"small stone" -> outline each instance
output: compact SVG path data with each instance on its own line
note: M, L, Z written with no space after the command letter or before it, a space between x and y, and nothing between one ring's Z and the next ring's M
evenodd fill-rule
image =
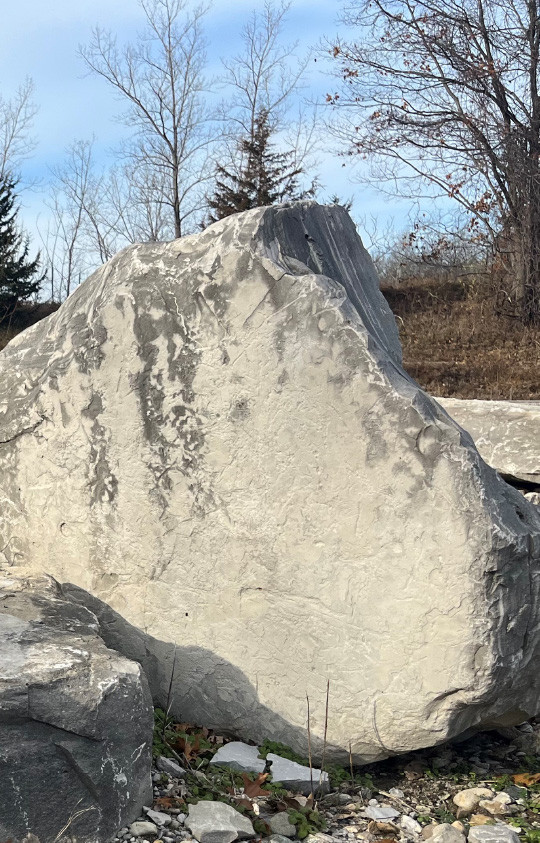
M166 826L171 824L172 819L170 815L166 813L153 810L149 808L144 808L145 812L149 820L159 826Z
M299 792L306 796L310 796L313 781L313 788L316 793L327 792L329 789L329 781L327 773L315 768L311 769L307 767L274 754L270 752L267 756L267 761L272 765L270 770L273 782L282 784L285 789Z
M281 811L269 819L268 823L272 832L275 834L288 838L294 837L296 833L296 826L291 823L287 811Z
M183 778L186 774L186 770L180 766L177 762L172 759L167 758L161 755L157 760L156 765L158 769L170 776L177 778Z
M268 839L269 843L289 843L289 838L284 836L280 834L272 834Z
M186 825L196 839L202 843L232 843L236 840L250 839L256 836L251 821L242 815L232 807L224 803L203 800L195 804L190 805L186 821Z
M467 843L464 834L450 824L443 823L435 826L431 840L437 843Z
M453 802L459 809L458 816L464 816L473 812L478 806L481 800L485 799L489 799L495 795L491 789L482 787L474 787L457 792L453 798Z
M400 822L400 826L406 833L414 835L420 835L422 832L422 826L413 818L407 815L402 815Z
M504 824L500 823L495 825L475 826L470 829L468 837L469 843L519 843L519 837L515 830Z
M433 835L433 830L437 827L437 823L432 823L422 828L422 838L425 840L431 839Z
M266 764L265 759L259 758L259 748L239 741L234 741L221 746L210 761L210 766L219 766L224 767L241 772L253 772L259 774L264 772Z
M495 823L494 819L483 814L473 814L468 821L471 826L477 826L489 824L492 825Z
M322 832L317 833L308 835L304 842L305 843L333 843L334 838L330 835L326 834ZM271 836L270 840L273 843Z
M388 835L393 835L399 832L399 827L395 823L382 821L376 821L372 820L368 826L368 831L371 833L376 835L382 833Z
M376 821L383 820L391 820L400 816L400 812L389 805L384 803L376 806L370 804L365 810L365 815L371 819Z
M392 787L388 792L390 795L398 799L403 799L405 795L403 791L398 788L394 787Z
M157 836L158 830L154 823L147 821L135 821L129 828L129 833L135 837L146 837L151 836L155 840Z
M490 800L484 799L479 801L479 807L483 809L493 816L506 816L509 812L507 808L511 801L510 797L507 794L499 793L494 799Z
M459 832L465 835L465 826L458 820L451 823L452 827L456 828Z

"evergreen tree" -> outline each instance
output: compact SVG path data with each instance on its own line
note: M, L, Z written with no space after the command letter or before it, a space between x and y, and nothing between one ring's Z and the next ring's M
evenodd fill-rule
M29 239L17 228L17 216L18 210L15 205L15 182L9 175L0 179L0 321L11 315L19 302L26 300L39 291L44 277L39 273L40 257L39 252L34 260L29 260Z
M214 222L229 215L257 207L313 196L315 192L315 184L307 191L300 191L298 178L303 172L302 168L294 165L292 151L284 152L273 151L271 140L272 131L267 110L261 110L256 121L253 137L242 141L240 149L244 163L239 172L235 173L220 165L217 169L216 188L214 194L208 203L211 210L208 222Z

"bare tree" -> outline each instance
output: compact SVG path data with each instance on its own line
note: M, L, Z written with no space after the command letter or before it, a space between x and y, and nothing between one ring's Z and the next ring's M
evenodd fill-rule
M518 315L526 322L540 322L540 95L538 89L540 53L540 6L527 0L350 0L344 21L355 29L355 41L337 41L330 48L343 84L327 101L341 108L341 119L334 125L348 155L371 160L371 177L385 182L403 195L449 198L460 204L469 216L469 231L490 236L511 277Z
M241 151L244 143L253 144L261 115L265 114L273 138L281 137L282 148L293 152L295 169L303 170L316 146L317 111L308 104L299 103L299 94L302 90L311 54L298 55L298 41L291 43L284 42L284 25L292 3L286 0L277 5L270 0L266 0L261 12L253 11L241 32L242 50L231 59L221 59L225 71L222 81L229 95L222 109L223 121L228 130L224 138L228 147L228 168L240 172L243 165ZM224 163L220 150L220 164Z
M146 22L146 28L134 44L119 47L115 36L98 28L94 30L91 45L81 48L80 52L89 70L104 78L115 90L128 107L120 119L134 131L131 140L124 145L122 152L129 174L138 174L132 186L140 196L152 194L156 197L154 205L144 202L145 213L152 215L144 239L150 239L164 228L162 218L164 206L169 210L168 228L173 237L180 237L186 230L195 226L196 217L204 206L204 186L210 175L210 148L213 139L210 130L210 115L204 100L207 83L204 75L206 63L206 44L201 25L207 8L200 6L190 11L187 0L140 0Z
M38 109L34 101L34 85L31 79L27 78L11 99L3 98L0 94L0 179L11 176L17 178L19 169L23 161L27 159L35 149L36 141L31 135L32 124Z

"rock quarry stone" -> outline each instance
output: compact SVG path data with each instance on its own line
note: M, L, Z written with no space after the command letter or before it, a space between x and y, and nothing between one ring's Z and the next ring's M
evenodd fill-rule
M241 772L253 772L259 774L265 771L266 763L265 759L259 757L259 748L256 746L252 746L239 741L232 741L219 748L210 761L211 766L219 766L226 767Z
M250 839L256 836L251 821L226 803L202 800L196 804L190 805L185 825L200 843L233 843L233 841Z
M156 825L149 821L137 821L132 823L129 829L130 834L135 837L149 837L156 838L158 834L158 830Z
M273 753L268 753L267 760L271 765L270 770L272 781L283 785L286 789L300 793L306 796L310 795L313 787L314 793L324 793L329 791L329 778L327 773L315 768L305 766Z
M436 843L466 843L465 835L459 830L452 825L447 823L437 825L433 828L433 832L430 839Z
M21 839L32 833L43 843L62 838L64 829L73 843L107 843L122 826L139 816L144 802L153 799L150 776L153 720L152 702L148 686L140 666L107 649L100 638L97 619L89 610L66 599L52 578L26 578L3 573L0 582L0 840Z
M481 800L490 799L495 795L493 790L485 787L474 787L459 791L454 795L453 800L454 804L459 808L461 812L460 817L474 812L477 808Z
M116 617L108 626L122 653L138 650L156 700L165 706L176 641L173 714L254 741L277 739L307 757L306 693L310 699L313 752L320 757L324 732L326 688L330 679L327 758L361 763L439 743L470 728L520 722L538 711L540 674L537 670L540 513L482 462L469 436L403 372L396 323L378 288L374 268L345 209L300 203L249 211L218 222L201 233L171 243L130 246L84 282L52 316L17 336L0 355L0 554L5 568L26 566L87 590L149 636L143 638Z
M488 464L494 468L504 477L513 482L531 483L540 486L540 401L496 401L471 399L437 398L437 400L447 411L472 437L481 455Z
M365 815L373 820L378 821L392 820L400 816L400 812L395 809L391 806L387 804L383 804L369 805L365 810Z
M501 823L502 824L477 826L471 827L468 837L469 843L517 843L520 839L518 833L508 826Z

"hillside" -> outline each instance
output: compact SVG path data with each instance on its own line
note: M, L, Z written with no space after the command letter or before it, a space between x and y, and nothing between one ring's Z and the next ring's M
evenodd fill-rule
M501 399L540 399L540 326L535 329L523 327L517 320L497 314L492 289L476 289L455 281L413 281L398 287L383 287L382 291L397 319L403 350L404 366L426 391L434 395L468 398Z

